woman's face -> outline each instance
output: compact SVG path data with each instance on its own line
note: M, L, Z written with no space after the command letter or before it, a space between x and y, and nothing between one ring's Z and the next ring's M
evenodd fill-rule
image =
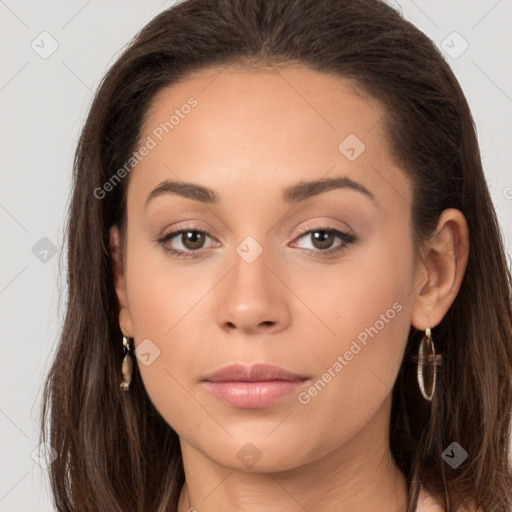
M410 183L393 161L384 135L383 108L378 102L355 92L350 81L296 67L257 72L231 67L202 71L158 94L145 120L127 194L127 240L124 279L115 280L121 307L120 324L124 334L135 339L138 366L152 403L180 437L184 453L195 453L224 466L249 471L291 469L352 446L363 435L377 444L386 441L393 384L400 367L422 277L413 258ZM229 375L223 384L204 381L213 373L233 363L275 365L299 378L284 383L277 374L252 375L257 382L241 383ZM114 227L111 240L114 248L119 238Z

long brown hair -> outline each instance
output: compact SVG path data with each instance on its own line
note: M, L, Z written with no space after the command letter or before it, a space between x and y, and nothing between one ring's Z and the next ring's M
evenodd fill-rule
M387 113L383 120L395 160L411 180L413 192L412 214L415 250L433 233L442 210L456 207L466 216L470 234L469 261L458 295L440 324L431 331L438 352L444 354L444 372L439 374L433 402L423 401L416 384L412 354L417 350L418 333L411 329L403 362L393 391L389 442L394 457L409 485L408 512L415 510L420 483L443 498L446 511L454 512L461 503L472 501L487 512L509 512L512 508L512 474L509 460L512 392L512 335L511 280L498 223L483 172L473 120L459 82L433 43L419 30L380 0L186 0L161 13L142 29L107 73L97 91L79 141L74 161L73 188L66 233L68 301L61 338L44 388L41 439L57 451L58 457L48 469L56 507L60 511L156 512L175 511L184 475L178 436L153 407L135 365L130 393L120 391L122 349L117 300L113 284L108 232L111 225L125 226L127 178L100 200L96 192L128 161L137 145L141 126L155 93L202 68L235 64L266 66L295 63L318 71L351 78L358 87L383 103ZM459 468L453 469L442 459L442 451L455 440L469 455Z

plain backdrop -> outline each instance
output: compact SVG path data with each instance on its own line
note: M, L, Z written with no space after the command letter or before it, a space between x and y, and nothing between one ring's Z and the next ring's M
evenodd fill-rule
M49 495L45 470L37 464L41 386L55 348L65 303L65 258L59 258L69 192L73 155L78 135L93 95L102 76L128 42L149 19L174 3L143 0L49 0L42 2L23 0L0 0L0 100L1 160L0 216L2 239L0 257L0 337L2 345L0 356L0 512L54 511ZM512 35L512 0L403 0L390 3L431 38L445 54L464 90L476 123L488 182L502 228L508 255L512 230Z

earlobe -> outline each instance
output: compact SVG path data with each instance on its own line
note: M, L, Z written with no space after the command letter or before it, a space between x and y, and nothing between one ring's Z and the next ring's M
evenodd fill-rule
M466 269L469 252L469 233L465 216L457 209L446 209L440 217L436 231L427 244L427 248L417 270L417 275L422 277L416 281L415 298L412 311L411 323L418 329L423 330L434 327L439 324L451 306L457 295Z
M109 246L111 258L113 280L119 306L119 324L124 336L129 337L133 337L133 329L129 310L123 260L120 242L120 235L118 225L111 226L109 234L110 240Z

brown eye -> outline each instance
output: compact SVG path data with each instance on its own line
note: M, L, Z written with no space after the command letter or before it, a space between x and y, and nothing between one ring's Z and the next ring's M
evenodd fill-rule
M321 250L324 249L329 249L332 245L336 237L332 231L324 230L317 230L309 233L312 237L314 247Z
M169 233L158 240L165 251L179 257L186 258L190 258L197 257L203 254L203 249L206 249L205 244L208 238L211 238L208 233L200 229L182 228ZM212 246L216 245L215 241L212 238Z
M325 227L321 227L316 229L303 230L301 235L294 244L299 246L300 248L305 249L312 253L316 253L320 255L331 255L346 249L348 246L356 241L356 237L333 228ZM336 239L338 239L339 243L336 243Z
M203 232L196 231L190 230L192 231L185 231L181 233L181 241L184 247L190 250L196 250L201 248L204 244L205 240L205 236Z

